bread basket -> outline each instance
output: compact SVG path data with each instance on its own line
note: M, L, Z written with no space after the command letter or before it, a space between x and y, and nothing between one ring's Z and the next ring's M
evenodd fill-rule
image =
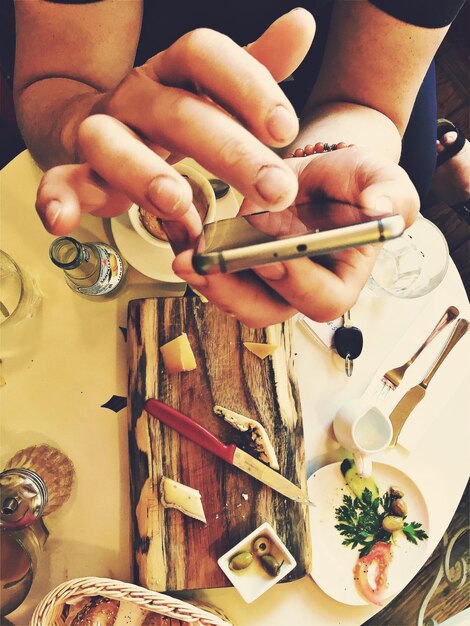
M35 609L30 622L30 626L64 626L64 622L61 616L66 602L72 602L81 600L86 597L97 596L115 600L125 600L137 604L140 608L198 626L233 626L231 623L211 613L186 602L136 585L106 578L90 577L84 577L68 581L56 587L45 597Z

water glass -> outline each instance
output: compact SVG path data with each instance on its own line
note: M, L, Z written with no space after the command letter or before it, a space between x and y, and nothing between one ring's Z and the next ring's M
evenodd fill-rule
M420 215L413 225L407 229L401 237L387 242L382 247L370 277L367 284L367 291L379 295L389 294L401 298L415 298L423 296L429 293L441 283L446 273L449 262L449 252L447 243L442 233L434 224Z
M22 271L16 262L6 253L0 250L0 322L2 330L7 325L13 325L29 317L32 317L41 300L39 290L34 279L26 273Z

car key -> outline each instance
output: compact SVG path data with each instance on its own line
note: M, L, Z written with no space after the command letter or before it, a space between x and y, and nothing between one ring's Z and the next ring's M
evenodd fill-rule
M361 354L363 346L363 336L361 330L351 324L350 313L349 309L343 316L344 325L335 331L333 339L335 348L337 352L345 361L345 371L347 376L350 377L353 371L353 361Z

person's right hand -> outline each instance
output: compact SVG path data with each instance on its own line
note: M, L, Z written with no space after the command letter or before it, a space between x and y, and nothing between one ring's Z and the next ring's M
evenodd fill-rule
M244 49L222 34L208 29L200 29L183 36L171 46L128 74L118 86L100 99L92 115L81 123L77 136L77 152L82 164L56 166L45 174L38 189L37 210L47 230L56 235L68 234L79 225L81 213L87 212L102 217L110 217L126 211L133 202L162 219L182 224L190 237L197 235L201 227L200 219L193 204L189 184L169 165L183 155L191 157L216 176L228 182L259 207L278 209L288 207L297 194L297 178L289 167L268 146L281 147L290 143L298 133L298 122L294 109L277 83L293 72L307 53L313 38L315 27L313 17L302 8L282 16L257 40Z

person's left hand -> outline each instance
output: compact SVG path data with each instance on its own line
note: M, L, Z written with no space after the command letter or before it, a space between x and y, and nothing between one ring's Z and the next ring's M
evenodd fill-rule
M210 301L248 326L261 327L283 321L299 311L318 321L327 321L337 318L354 305L371 271L379 249L379 245L368 245L363 247L344 250L326 258L319 257L318 263L306 257L272 264L251 270L228 274L198 275L192 267L193 250L186 250L177 255L173 264L174 271ZM406 172L394 162L379 158L376 153L360 147L353 147L309 157L287 159L289 164L298 175L299 191L291 210L298 213L309 199L323 197L360 206L370 219L387 214L401 214L408 226L414 221L419 209L418 195ZM256 207L246 204L241 207L241 213L255 212ZM338 216L331 215L331 226L338 226Z

